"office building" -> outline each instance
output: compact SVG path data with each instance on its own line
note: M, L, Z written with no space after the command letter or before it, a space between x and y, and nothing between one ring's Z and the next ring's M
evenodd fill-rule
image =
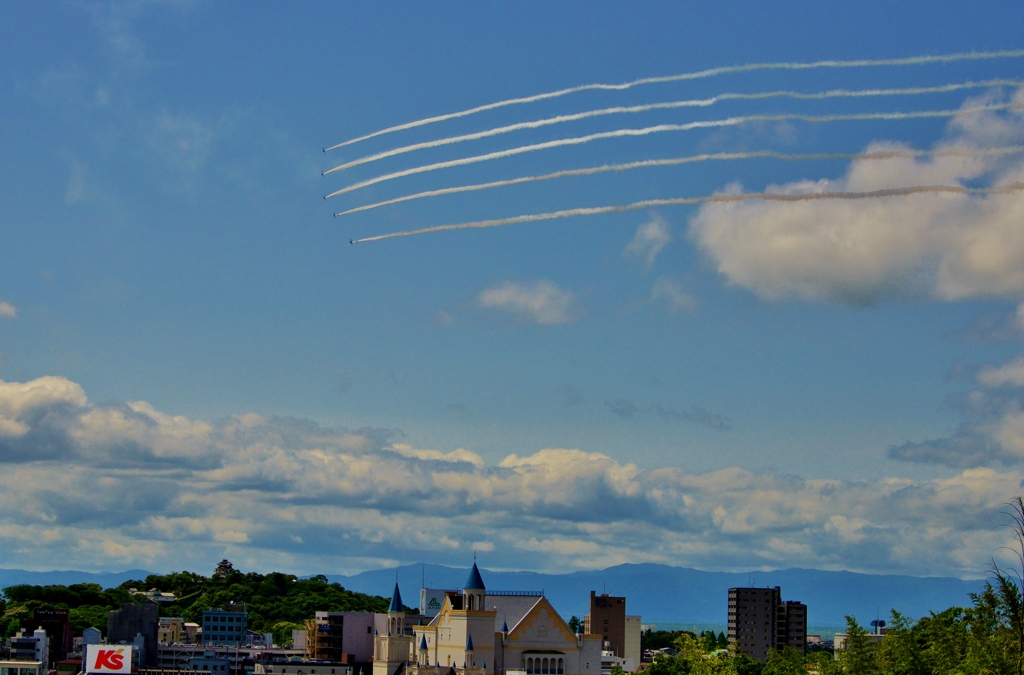
M242 645L246 639L247 621L247 613L243 604L237 605L228 605L226 609L212 609L204 611L202 615L202 643L207 644Z

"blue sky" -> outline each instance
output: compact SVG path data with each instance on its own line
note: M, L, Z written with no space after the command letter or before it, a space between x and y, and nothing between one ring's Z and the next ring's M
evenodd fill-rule
M974 576L1002 542L1000 504L1020 492L1024 438L1020 401L1024 250L1020 195L919 195L871 201L678 206L348 245L349 239L450 223L721 192L864 190L935 184L985 188L1023 180L1022 154L991 154L1024 142L1019 90L1006 85L910 96L722 101L711 106L606 116L413 152L322 177L333 166L395 147L592 109L709 97L726 92L861 90L1024 79L1024 58L1003 58L908 66L756 71L614 91L588 91L389 134L325 153L321 148L395 124L587 83L614 83L748 63L895 58L1024 48L1020 3L682 4L412 4L70 3L6 5L0 25L0 355L0 567L204 569L226 555L245 568L344 573L400 562L464 563L476 548L490 568L564 570L648 560L716 569L798 566ZM323 195L384 173L565 137L744 115L825 115L1001 107L952 117L810 123L792 120L609 139L415 175L325 200ZM334 219L338 211L421 191L613 163L721 152L850 153L911 148L940 155L884 160L731 160L581 176L412 201Z

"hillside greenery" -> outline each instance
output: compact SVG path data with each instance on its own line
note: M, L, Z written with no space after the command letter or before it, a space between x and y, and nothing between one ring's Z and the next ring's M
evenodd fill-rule
M259 632L272 632L278 644L290 643L291 629L302 627L304 620L313 618L316 611L352 611L385 612L390 599L350 591L320 575L307 579L281 573L260 574L235 571L224 577L208 577L184 571L163 575L149 575L144 579L127 581L115 588L104 589L93 583L46 586L16 585L4 589L0 604L0 634L8 637L18 631L22 618L30 619L35 608L68 609L76 636L91 625L106 633L108 611L121 608L123 603L147 601L141 592L155 589L176 595L175 603L159 604L160 616L181 617L186 621L200 623L203 610L244 602L248 613L248 629ZM141 594L130 593L131 588L137 589Z

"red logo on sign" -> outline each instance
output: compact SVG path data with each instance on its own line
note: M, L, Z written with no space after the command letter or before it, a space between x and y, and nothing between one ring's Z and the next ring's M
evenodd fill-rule
M120 670L124 667L122 650L98 650L95 662L95 668L99 670L103 669Z

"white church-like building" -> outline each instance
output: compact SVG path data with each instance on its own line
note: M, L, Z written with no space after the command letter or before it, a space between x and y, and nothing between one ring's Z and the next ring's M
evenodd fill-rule
M475 562L461 593L447 593L439 613L427 624L414 626L407 632L400 594L396 585L389 610L387 635L375 635L373 675L529 675L601 675L602 636L573 632L542 594L515 592L488 592Z

